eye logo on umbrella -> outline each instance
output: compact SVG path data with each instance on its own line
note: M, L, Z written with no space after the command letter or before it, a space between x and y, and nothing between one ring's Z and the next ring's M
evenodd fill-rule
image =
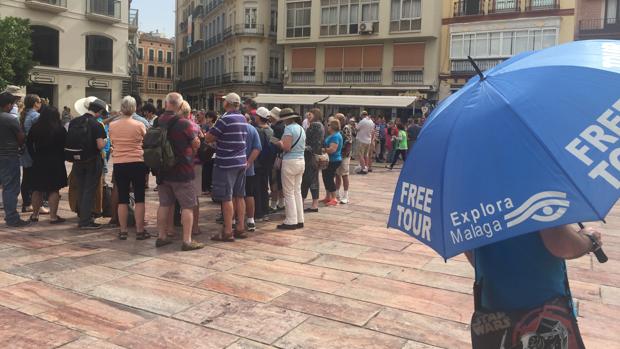
M570 205L570 201L566 200L567 194L562 192L550 191L546 191L534 195L527 200L518 208L504 216L508 229L522 223L530 218L536 221L543 222L551 222L559 219L566 213L567 209Z

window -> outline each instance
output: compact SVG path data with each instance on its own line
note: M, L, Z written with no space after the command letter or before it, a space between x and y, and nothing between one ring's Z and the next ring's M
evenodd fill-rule
M104 101L109 104L112 104L112 91L113 90L109 89L87 87L85 89L85 96L93 96L98 98Z
M154 51L153 49L149 49L149 61L153 62L154 60Z
M143 66L142 64L138 64L137 73L140 76L144 75L143 74Z
M321 0L321 30L320 35L324 36L337 35L358 34L359 27L360 22L373 22L373 32L378 32L378 0L362 0L360 5L360 0Z
M86 70L91 70L107 72L113 72L113 43L112 39L103 36L93 35L88 35L86 38Z
M172 62L172 51L171 53L170 51L166 53L166 63L171 64Z
M256 29L257 27L257 8L245 8L244 11L244 25L245 29Z
M256 56L254 55L245 55L243 56L244 66L244 70L243 75L244 81L255 81L256 73Z
M618 0L606 0L606 24L618 24L620 19L620 1Z
M34 26L34 25L30 27L31 29L31 36L33 60L37 62L40 65L58 67L59 65L59 33L57 30L43 26Z
M165 72L164 67L157 67L157 77L160 78L164 78L165 76Z
M420 30L421 26L421 0L391 0L391 14L390 31L407 31Z
M144 60L144 50L141 46L139 49L138 47L138 59L142 60L143 58Z
M148 69L148 77L154 77L155 75L155 67L151 65L149 65L147 69Z
M361 21L366 22L374 22L378 21L378 10L379 0L361 0Z
M278 56L271 56L270 58L269 71L269 79L273 79L278 80L280 77L280 66L279 62L280 60Z
M286 36L289 37L306 37L310 36L311 1L289 1L287 4L287 20L286 29L287 27Z
M452 65L452 71L468 71L472 69L470 63L465 61L469 56L476 58L479 66L483 71L491 68L498 64L506 58L526 51L542 49L557 45L558 28L538 28L536 29L530 29L510 31L452 34L451 38L450 57L453 60Z
M163 57L164 55L162 50L159 50L158 53L158 61L159 63L163 63Z
M276 33L277 31L277 10L276 8L272 8L270 12L270 32L272 33Z
M171 73L172 70L171 67L167 67L166 70L166 77L167 79L171 79L172 78Z

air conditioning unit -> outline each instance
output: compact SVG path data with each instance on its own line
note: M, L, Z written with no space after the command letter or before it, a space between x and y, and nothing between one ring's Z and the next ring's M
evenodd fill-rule
M372 34L373 32L373 22L361 22L359 25L359 34Z

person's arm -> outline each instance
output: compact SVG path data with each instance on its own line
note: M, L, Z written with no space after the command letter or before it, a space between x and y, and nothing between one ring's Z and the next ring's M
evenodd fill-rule
M334 142L330 143L329 147L325 148L323 148L323 150L325 153L330 154L335 153L338 149L338 144L337 142Z
M256 149L256 148L253 150L252 151L247 159L247 167L253 166L252 165L258 157L261 151L260 149Z
M210 129L208 133L205 136L205 141L208 143L212 143L216 142L218 138L222 136L222 131L224 126L222 119L220 118Z
M578 230L568 224L563 226L542 230L540 235L547 250L553 255L559 258L568 259L576 259L592 251L594 245L588 235L592 236L597 242L599 246L602 246L601 235L598 231L590 227Z
M96 140L97 148L98 150L102 150L106 145L108 141L106 133L104 126L100 123L96 121L93 120L88 122L94 122L94 136Z
M283 151L288 152L290 152L292 147L292 135L284 135L281 140L280 142L276 143L276 145L280 147Z
M107 138L97 138L96 141L98 150L101 150L106 146L107 142Z

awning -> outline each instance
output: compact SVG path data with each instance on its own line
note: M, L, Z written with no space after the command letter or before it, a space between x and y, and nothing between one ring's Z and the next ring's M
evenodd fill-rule
M357 106L362 107L381 107L404 108L411 106L415 101L418 98L414 96L384 96L362 95L330 95L327 99L320 102L317 104L326 105Z
M313 105L328 98L328 95L315 95L293 94L258 94L254 99L256 103L263 104L288 105Z

